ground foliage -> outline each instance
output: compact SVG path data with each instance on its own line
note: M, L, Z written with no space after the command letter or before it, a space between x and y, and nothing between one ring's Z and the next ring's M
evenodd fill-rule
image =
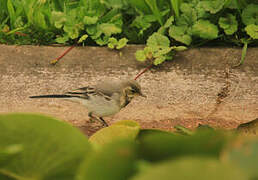
M194 47L202 45L232 45L243 46L246 52L247 45L258 46L258 0L146 0L141 1L137 0L0 0L0 43L15 44L47 44L60 43L58 44L106 45L112 49L120 49L128 43L143 44L148 45L145 49L136 52L136 58L140 61L150 60L153 64L157 65L167 60L171 60L175 52L184 50L188 47Z
M2 114L0 117L0 179L7 180L52 180L84 180L88 179L123 180L151 180L162 179L166 180L173 179L183 180L198 179L223 179L250 180L258 178L257 168L258 158L258 143L257 136L245 136L236 130L228 131L216 130L207 126L200 126L194 131L185 128L181 126L176 127L177 131L173 133L156 129L142 129L137 122L128 120L124 121L120 121L108 127L102 129L89 138L83 135L79 130L64 122L46 116L31 114Z

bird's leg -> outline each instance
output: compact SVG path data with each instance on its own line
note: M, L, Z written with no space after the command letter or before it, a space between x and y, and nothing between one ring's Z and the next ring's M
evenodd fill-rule
M104 126L108 127L109 126L105 120L101 117L99 117L99 118L103 124Z
M93 116L92 112L89 112L88 115L90 119L90 123L93 123L97 118Z
M94 114L91 112L89 112L88 115L90 118L90 122L94 122L96 120L100 120L100 121L103 125L107 127L108 125L105 120L101 117L98 118L92 115Z

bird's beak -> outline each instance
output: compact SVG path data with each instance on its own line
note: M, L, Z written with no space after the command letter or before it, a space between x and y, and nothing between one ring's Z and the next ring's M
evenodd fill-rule
M142 92L140 92L139 95L145 98L148 97L146 95L142 94Z

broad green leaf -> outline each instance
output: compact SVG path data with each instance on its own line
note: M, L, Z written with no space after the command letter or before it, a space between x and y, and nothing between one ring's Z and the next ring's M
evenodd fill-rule
M133 27L135 27L139 29L139 31L140 29L139 34L143 34L143 32L149 28L150 28L153 23L153 22L157 21L156 17L153 15L142 15L140 16L136 16L136 17L133 22L132 22L130 26Z
M37 26L43 29L47 30L48 26L46 22L45 17L43 13L39 11L38 11L34 13L34 20L35 26Z
M177 51L182 51L187 50L187 47L185 46L172 46L171 49Z
M87 180L85 179L94 180L123 180L127 179L133 175L136 171L136 160L137 156L136 149L136 144L131 141L127 141L123 140L124 141L116 141L109 144L105 145L98 151L92 153L90 157L86 159L86 161L82 163L76 180Z
M98 45L102 46L108 44L109 36L107 36L96 38L93 36L91 36L95 41ZM98 34L97 35L98 37Z
M60 29L61 28L62 28L65 23L67 19L66 20L66 16L63 12L53 11L51 15L52 15L51 18L51 19L53 22L56 28Z
M169 35L177 41L178 41L187 45L190 45L192 40L191 36L187 34L187 31L188 27L186 26L176 26L174 25L170 27L169 31Z
M145 55L147 59L152 59L153 57L153 53L155 53L155 51L156 51L160 48L156 46L149 46L151 47L148 46L143 49L145 50L143 50Z
M220 11L220 9L221 11L223 7L225 2L224 0L202 0L204 1L200 1L200 4L204 9L212 14L214 14Z
M173 49L170 47L163 47L161 48L158 49L160 50L153 52L153 57L156 58L167 54Z
M72 25L74 26L66 25L65 25L63 29L64 29L64 31L68 34L69 38L74 39L78 38L79 36L79 30L80 30L78 26Z
M170 16L167 20L164 25L159 28L158 33L163 34L165 34L167 30L167 28L169 28L172 24L174 21L174 16Z
M154 65L158 65L163 63L166 59L166 57L164 56L160 56L156 58L155 57L154 64Z
M200 20L198 21L194 24L192 28L192 32L195 36L199 36L200 38L207 39L214 39L218 37L218 31L219 33L217 26L211 23L210 21L206 20Z
M249 4L243 11L241 16L242 18L243 23L246 25L248 25L253 24L258 25L258 4Z
M117 42L118 42L116 38L112 37L110 38L109 39L108 47L112 49L114 49L117 44Z
M252 24L248 25L245 27L245 30L249 36L253 39L258 39L258 25Z
M6 146L3 148L4 147L0 147L0 169L3 165L4 167L6 163L12 159L10 158L15 158L15 156L20 153L21 153L22 149L23 151L23 146L18 144L14 144L12 145Z
M237 167L231 164L227 163L222 163L215 159L206 157L185 157L174 160L171 160L166 162L154 164L152 167L148 167L146 170L139 173L129 180L155 180L159 179L166 180L209 180L227 180L231 179L238 180L247 180L248 176Z
M101 24L98 26L99 30L105 34L107 36L111 36L113 34L117 34L122 32L120 31L122 31L120 27L119 27L114 24L106 23L102 23L104 24Z
M12 177L20 177L17 179L30 179L53 180L69 180L73 179L80 164L85 158L91 150L90 144L88 142L86 137L77 129L68 124L52 118L40 115L26 114L4 114L0 116L0 147L7 147L16 144L21 145L22 151L8 161L5 166L0 168L0 179L5 179L7 176Z
M123 38L119 40L117 45L116 49L120 49L126 46L128 41L128 39L127 38Z
M165 28L169 28L171 26L174 21L174 16L170 16L167 20L165 24L164 25Z
M113 38L109 38L109 40L108 47L112 49L120 49L124 47L124 45L125 47L128 41L126 38L123 38L118 41L116 38L112 37Z
M57 37L55 40L56 42L62 44L66 43L69 39L69 38L68 34L63 34L65 35L61 37Z
M223 154L223 160L229 162L233 163L237 165L247 172L251 177L248 179L257 179L258 177L258 173L257 169L258 163L258 143L257 136L253 137L249 137L243 136L241 137L240 137L234 142L232 144Z
M237 31L238 27L238 23L235 16L231 14L227 13L225 17L220 17L219 19L219 23L220 27L224 29L225 34L230 35L234 34Z
M158 33L154 33L148 38L147 42L147 46L152 47L157 46L155 47L160 46L169 47L170 43L170 39L169 41L168 37Z
M197 20L197 13L196 8L194 8L192 4L188 3L182 3L180 7L180 9L182 13L177 19L177 25L185 25L192 26L194 22L198 21Z
M137 50L135 54L136 59L139 61L145 61L146 59L146 58L145 54L143 50Z
M211 130L204 130L195 132L192 136L184 136L166 133L156 133L143 135L138 138L139 144L139 152L141 157L146 160L151 161L159 161L164 160L170 158L177 158L181 156L191 155L208 156L218 157L225 145L231 137L231 134L226 134L222 132Z
M96 16L91 17L89 16L85 16L83 19L84 24L89 25L96 24L98 20L98 17Z
M142 140L140 139L144 138L144 136L154 135L163 134L175 134L173 133L168 131L157 129L141 129L139 133L138 132L137 140Z
M90 137L89 142L94 145L95 149L96 147L97 149L105 144L106 144L118 139L125 139L134 140L138 134L140 130L140 128L139 124L133 121L132 122L128 124L129 120L127 121L118 122L108 127L102 129L98 131Z
M85 34L83 36L82 35L78 41L78 43L82 43L84 41L89 37L87 36L89 35Z

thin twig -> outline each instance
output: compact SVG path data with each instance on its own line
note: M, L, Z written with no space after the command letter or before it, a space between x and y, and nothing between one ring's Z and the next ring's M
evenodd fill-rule
M62 54L62 55L50 62L50 64L54 65L57 64L58 61L65 56L68 52L72 50L75 46L74 45L70 47Z

